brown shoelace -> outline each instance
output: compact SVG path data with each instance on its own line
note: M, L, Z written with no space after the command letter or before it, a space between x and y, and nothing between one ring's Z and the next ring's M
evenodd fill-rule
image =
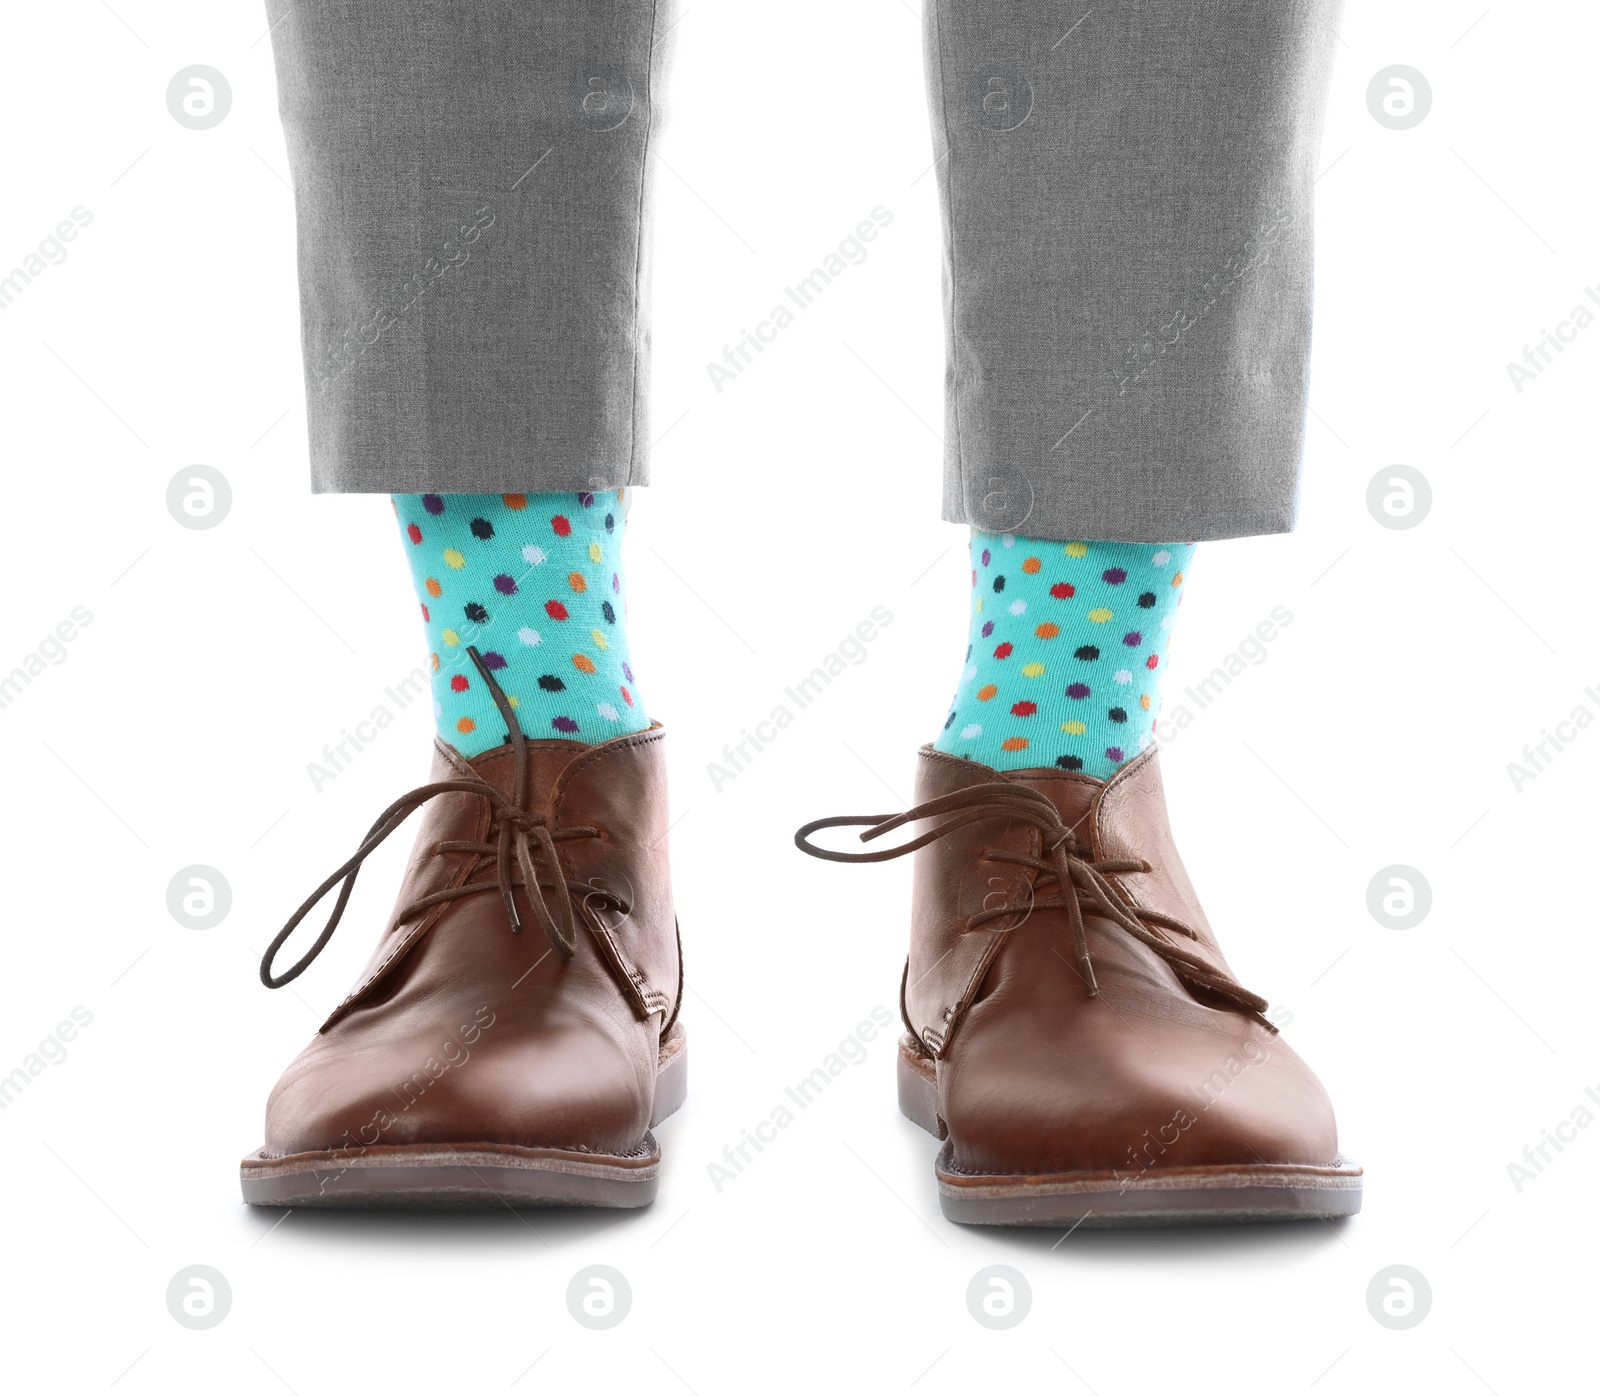
M439 795L455 792L477 795L491 803L492 817L487 841L453 840L437 842L430 851L433 855L464 854L473 857L468 879L481 863L493 859L494 878L449 887L416 899L396 914L392 925L403 924L421 911L468 896L499 891L512 933L521 933L523 923L515 901L514 888L523 887L538 921L554 947L569 959L577 947L571 900L580 890L585 903L598 903L626 915L629 909L622 897L597 886L570 887L561 868L557 843L601 836L594 826L574 826L551 830L544 819L525 810L527 771L524 736L513 709L476 647L468 647L468 651L507 725L515 761L513 792L509 798L490 782L472 777L426 784L400 797L380 815L354 854L334 872L303 903L269 945L260 964L261 981L269 988L279 988L296 978L318 957L340 922L364 860L415 811ZM326 926L305 955L286 972L273 976L274 957L310 911L338 884L341 888ZM535 860L535 848L542 856L543 876Z
M1091 997L1099 994L1084 923L1084 908L1105 918L1157 954L1196 1000L1220 999L1276 1031L1264 1016L1268 1002L1168 937L1167 932L1198 942L1198 934L1179 920L1130 901L1110 879L1118 874L1150 872L1150 865L1142 860L1093 859L1044 792L1006 781L973 786L926 802L897 815L839 816L813 821L796 832L795 841L801 851L824 860L851 863L882 862L914 852L953 831L982 820L1008 818L1031 824L1041 832L1043 857L987 850L980 856L989 861L1019 865L1037 874L1028 910L1063 909L1067 914L1079 970ZM919 836L893 847L862 853L835 851L810 843L809 836L825 828L861 827L860 840L867 843L915 821L951 816ZM968 931L1017 914L1022 908L1002 906L981 910L967 919ZM1055 885L1041 897L1040 889L1051 882Z

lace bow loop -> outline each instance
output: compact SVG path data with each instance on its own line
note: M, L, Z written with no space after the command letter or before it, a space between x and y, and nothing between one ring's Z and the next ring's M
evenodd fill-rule
M342 918L364 861L413 813L441 795L459 793L480 797L491 805L490 843L467 840L444 841L434 846L435 854L463 854L473 857L466 882L418 898L397 913L393 925L400 925L434 906L490 891L499 892L512 933L521 933L522 922L514 894L522 886L542 930L564 958L575 954L577 939L572 903L575 890L567 882L557 846L562 841L599 837L599 830L591 826L576 826L552 831L544 819L526 810L527 770L525 739L513 709L476 647L467 650L506 722L516 768L510 797L490 782L474 777L428 783L400 797L379 816L353 855L340 866L298 908L268 946L260 966L261 981L269 988L280 988L303 973L327 945ZM336 886L340 890L324 928L306 953L283 974L273 974L275 957L304 919ZM471 873L484 860L493 864L493 881L470 881ZM586 899L597 895L592 887L580 888Z

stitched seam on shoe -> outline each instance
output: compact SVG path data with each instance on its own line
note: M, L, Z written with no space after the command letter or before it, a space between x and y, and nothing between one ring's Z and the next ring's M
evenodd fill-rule
M638 998L637 1006L643 1009L647 1018L659 1010L665 1015L673 1008L673 1001L647 979L596 915L587 923L591 934L604 940L613 960L633 986ZM551 801L552 811L559 825L561 819L562 804L577 773L590 762L601 759L610 752L642 747L664 738L664 726L654 724L642 731L611 740L594 748L567 766L558 777ZM571 880L576 880L576 871L568 851L562 849L557 852L564 873Z
M612 752L642 746L660 740L664 737L665 728L657 724L639 732L612 739L590 749L565 767L558 776L551 797L552 808L558 815L569 787L579 771L592 762L602 759Z
M549 1152L577 1153L600 1159L632 1160L647 1156L653 1151L645 1141L659 1148L648 1129L639 1145L630 1153L603 1152L585 1144L517 1144L506 1141L475 1140L422 1143L411 1145L365 1145L355 1151L344 1145L326 1149L298 1150L288 1153L261 1153L263 1159L280 1161L284 1159L305 1156L327 1155L331 1158L344 1155L346 1164L374 1149L403 1150L425 1149L454 1152L475 1149L494 1151L510 1148L524 1150L532 1153ZM387 1153L378 1157L375 1162L395 1155Z

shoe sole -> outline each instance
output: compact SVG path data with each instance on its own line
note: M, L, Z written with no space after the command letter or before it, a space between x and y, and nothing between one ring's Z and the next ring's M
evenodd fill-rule
M571 1207L638 1208L652 1203L658 1191L661 1157L654 1135L647 1130L636 1155L610 1156L572 1150L477 1142L453 1144L384 1145L270 1157L261 1149L241 1160L243 1202L252 1206L364 1209L473 1209L511 1207ZM679 1025L660 1049L651 1128L681 1108L687 1093L686 1039Z
M956 1171L951 1143L946 1142L935 1163L941 1209L948 1221L979 1225L1108 1228L1334 1219L1359 1213L1362 1197L1362 1168L1341 1156L1332 1166L1249 1164L1157 1169L1134 1178L1110 1170L1028 1175L974 1175ZM918 1052L908 1033L900 1040L897 1070L900 1109L907 1118L939 1139L947 1140L948 1132L939 1115L934 1062Z

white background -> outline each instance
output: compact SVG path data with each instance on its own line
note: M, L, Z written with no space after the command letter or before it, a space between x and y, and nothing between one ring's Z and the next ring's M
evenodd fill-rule
M7 11L7 172L0 259L9 268L80 203L94 222L0 317L6 454L0 672L82 604L94 620L1 717L6 884L0 1074L21 1063L78 1004L94 1021L0 1116L5 1216L4 1369L22 1389L297 1392L647 1385L708 1395L843 1380L849 1390L1276 1391L1551 1391L1585 1380L1600 1128L1589 1127L1518 1193L1506 1166L1600 1086L1592 873L1600 730L1589 728L1518 794L1506 766L1600 682L1594 620L1597 325L1519 395L1504 367L1599 283L1590 6L1354 3L1343 20L1317 196L1317 327L1302 527L1294 536L1201 547L1173 651L1174 694L1217 666L1279 604L1294 622L1163 757L1179 841L1240 978L1269 996L1337 1102L1343 1147L1367 1166L1366 1210L1348 1225L1060 1236L952 1227L937 1212L930 1140L895 1111L891 1034L719 1194L706 1169L879 1004L893 1006L906 941L907 865L847 870L803 860L789 834L813 815L901 807L957 677L966 626L965 531L937 522L941 363L936 207L914 3L687 1L659 189L655 477L630 526L633 638L646 703L670 727L676 890L688 950L691 1101L659 1132L667 1163L659 1202L636 1215L288 1215L245 1209L236 1182L272 1082L363 964L390 901L403 840L372 863L341 935L291 992L266 993L254 969L262 944L393 796L424 778L431 719L418 703L319 795L304 768L420 660L422 640L387 501L308 495L289 187L260 5L74 0ZM894 224L756 366L718 396L703 367L880 203ZM880 603L895 617L867 658L719 794L705 767ZM629 1276L634 1309L609 1333L580 1329L563 1300L571 1276L597 1262ZM166 83L191 62L224 71L234 92L227 120L196 134L167 115ZM167 515L167 481L198 462L227 475L234 505L221 527L187 532ZM991 1333L967 1315L967 1281L995 1262L1022 1270L1034 1299L1022 1325ZM1417 128L1394 133L1368 114L1367 82L1393 62L1427 74L1434 108ZM167 1314L168 1280L198 1262L229 1278L233 1309L218 1328L192 1333ZM1394 1263L1427 1275L1434 1306L1420 1327L1393 1333L1368 1315L1368 1281ZM234 905L217 929L191 931L167 914L166 885L190 863L223 871ZM1403 462L1432 482L1433 509L1414 530L1380 528L1365 505L1369 480ZM1391 863L1420 869L1434 896L1422 925L1396 932L1368 914L1367 884Z

